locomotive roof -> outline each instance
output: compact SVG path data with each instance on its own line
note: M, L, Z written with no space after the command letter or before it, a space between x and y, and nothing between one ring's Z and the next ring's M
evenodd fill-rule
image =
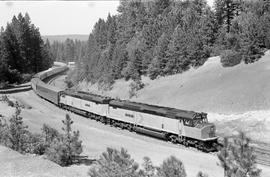
M66 93L68 95L79 98L85 100L92 101L98 103L108 103L109 99L108 97L104 97L104 96L97 95L90 93L81 91L67 90L63 92Z
M112 106L115 107L123 108L140 112L149 113L153 114L167 117L177 119L183 119L183 118L187 119L202 118L202 117L205 118L207 114L205 113L199 113L192 111L182 110L174 108L164 107L162 106L152 105L141 103L133 102L122 100L112 100L108 103Z

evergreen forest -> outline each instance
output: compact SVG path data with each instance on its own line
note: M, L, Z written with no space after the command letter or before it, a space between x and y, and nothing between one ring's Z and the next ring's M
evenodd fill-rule
M53 58L50 49L50 45L48 41L44 42L41 37L39 30L35 25L31 23L31 19L27 13L23 16L21 13L17 16L13 16L11 23L7 23L5 30L2 26L0 34L0 87L7 87L8 84L19 83L19 84L30 80L32 76L36 73L47 69L52 66L53 62Z
M113 84L116 79L124 78L128 80L140 81L141 76L145 75L152 79L184 72L191 68L197 68L203 65L210 56L221 55L221 62L224 67L230 67L242 62L248 64L255 62L262 56L265 50L270 48L270 2L266 0L215 0L213 9L208 5L206 0L157 0L153 1L133 0L120 0L117 15L108 15L107 19L99 19L96 23L85 46L82 54L78 58L77 65L77 79L85 78L92 83L100 83Z

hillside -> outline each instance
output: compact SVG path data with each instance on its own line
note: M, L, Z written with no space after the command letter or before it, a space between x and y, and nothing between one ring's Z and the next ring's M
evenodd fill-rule
M240 113L257 110L265 110L270 108L270 84L269 80L270 76L270 52L268 51L259 61L248 65L242 63L234 67L226 68L222 67L220 61L220 57L215 57L209 58L205 64L197 69L191 69L183 74L179 74L152 80L146 77L142 78L142 82L146 84L145 88L144 88L137 93L137 97L131 99L135 101L142 102L190 110L229 114L234 113ZM118 80L113 86L112 91L100 91L97 89L97 85L89 85L82 83L79 85L80 89L124 99L128 99L129 95L128 93L130 81Z
M83 176L75 171L75 170L68 167L64 168L48 160L43 158L43 157L31 155L23 155L6 147L0 145L0 176L11 177L20 177L24 176L24 177L28 176L51 177L57 176L70 177L78 176L79 177Z
M63 42L68 38L70 39L83 41L87 41L89 36L90 35L76 34L70 34L66 35L46 35L42 36L42 38L45 42L47 38L51 44L52 43L55 41L62 42Z
M141 90L137 92L137 97L130 99L134 101L172 107L189 110L207 112L209 120L217 125L217 131L219 136L234 135L239 130L246 132L252 138L261 142L265 142L270 143L269 137L270 135L270 122L269 118L270 114L270 51L267 51L263 57L257 62L247 65L242 63L234 67L222 68L219 57L215 57L209 58L207 62L201 67L197 69L192 69L184 73L161 78L154 80L144 77L141 81L147 85ZM118 98L125 99L129 99L129 87L130 81L127 82L122 79L116 81L111 91L106 91L98 90L97 85L89 85L84 82L79 84L79 89Z

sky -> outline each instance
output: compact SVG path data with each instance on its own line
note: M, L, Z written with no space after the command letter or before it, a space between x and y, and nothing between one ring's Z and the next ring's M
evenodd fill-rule
M108 1L0 1L0 26L6 27L7 22L10 22L13 16L19 13L24 13L28 12L32 22L37 27L38 27L42 35L52 35L75 34L85 34L89 35L92 30L94 25L100 17L101 18L106 19L109 13L113 15L117 14L117 6L119 5L119 1L115 0ZM212 4L213 0L207 0L210 5Z

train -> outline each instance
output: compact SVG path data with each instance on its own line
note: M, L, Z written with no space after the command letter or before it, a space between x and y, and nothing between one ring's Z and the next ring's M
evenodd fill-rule
M31 80L31 84L34 92L42 98L54 104L59 107L73 112L82 115L87 118L94 119L108 125L147 135L165 140L174 143L178 143L188 147L190 146L206 152L218 151L218 136L216 136L216 128L214 124L208 122L207 113L190 111L173 108L134 102L126 100L122 100L94 94L87 92L79 91L68 89L64 90L44 83L44 79L67 70L67 66L59 66L50 70L36 74Z

